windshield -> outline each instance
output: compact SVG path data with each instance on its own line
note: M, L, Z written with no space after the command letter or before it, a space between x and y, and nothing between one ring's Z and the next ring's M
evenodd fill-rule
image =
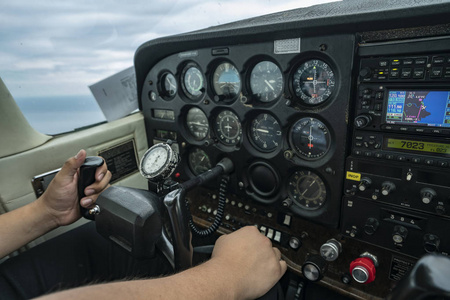
M204 28L260 15L333 1L278 1L262 0L242 1L238 0L216 1L105 1L48 1L14 0L16 1L3 1L0 13L0 39L2 43L0 50L0 75L26 117L33 127L42 133L55 134L71 131L78 128L105 121L104 116L89 88L92 84L132 66L135 51L142 43L155 38Z

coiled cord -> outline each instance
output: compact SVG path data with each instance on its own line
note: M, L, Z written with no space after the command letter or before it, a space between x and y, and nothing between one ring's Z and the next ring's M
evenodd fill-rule
M219 191L219 198L217 212L213 224L209 228L201 230L197 228L193 221L192 216L190 213L189 206L186 200L186 203L189 214L189 225L193 233L201 237L206 237L214 233L219 227L222 221L225 210L226 196L226 192L228 185L229 180L229 176L222 176Z

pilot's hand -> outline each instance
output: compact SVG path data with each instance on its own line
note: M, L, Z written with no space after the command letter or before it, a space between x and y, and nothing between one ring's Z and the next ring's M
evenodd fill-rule
M79 175L79 168L84 163L86 156L86 150L80 150L77 155L68 159L65 163L62 168L51 182L43 195L38 199L52 217L58 226L71 224L80 218L80 214L78 198L77 186ZM109 182L112 176L110 170L109 172L106 163L97 168L95 175L95 182L91 185L85 188L85 197L80 200L80 204L84 207L92 207L100 193L109 186Z
M221 274L228 277L229 282L233 282L236 289L235 299L254 299L260 297L268 292L278 281L286 271L287 267L286 262L281 259L281 253L277 248L273 248L270 240L259 232L257 228L252 226L248 226L228 235L225 235L219 238L214 248L211 261L219 264Z

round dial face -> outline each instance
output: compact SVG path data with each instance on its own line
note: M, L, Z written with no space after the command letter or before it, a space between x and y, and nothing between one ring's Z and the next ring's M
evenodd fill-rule
M213 74L213 86L215 94L219 97L219 100L229 100L233 99L240 93L241 89L241 81L239 73L235 66L228 62L224 62L217 66Z
M262 102L270 102L276 100L281 94L283 90L283 86L284 82L282 73L278 66L274 63L270 61L262 61L257 64L253 69L250 76L250 85L253 96L258 100Z
M204 139L207 137L209 130L209 125L207 117L201 109L194 107L188 111L186 118L186 125L189 131L194 138L195 139L199 141Z
M194 100L200 98L203 94L205 90L205 85L204 87L205 81L203 75L198 67L192 64L188 64L183 71L182 75L183 81L183 88L186 94L189 98Z
M281 144L282 138L282 134L281 127L277 120L271 115L266 113L263 113L259 115L251 122L250 137L256 147L263 151L269 152L274 150Z
M223 143L227 145L237 145L241 141L242 135L242 129L241 124L237 115L232 112L228 110L224 110L217 115L215 125L215 129L218 139Z
M195 149L192 149L188 156L188 163L191 170L193 174L197 176L198 175L203 173L211 169L211 163L209 158L207 154L202 149L198 148L193 148Z
M310 160L318 159L326 154L330 147L331 140L329 131L325 124L314 118L302 118L295 123L292 128L290 134L290 142L296 153L302 158Z
M335 77L333 72L329 65L320 60L309 60L300 65L294 73L292 81L292 85L296 96L302 100L304 104L311 105L317 105L327 100L333 92L335 85Z
M176 94L178 90L178 85L176 79L173 74L169 73L165 73L161 76L160 91L160 95L165 99L172 99Z
M165 168L167 168L170 163L170 146L163 144L157 144L147 150L141 161L141 172L143 176L147 178L151 178L158 175L163 172Z
M302 208L310 210L315 210L321 207L325 203L326 199L326 188L324 183L320 177L316 174L310 171L298 171L290 176L288 184L288 194L294 203Z

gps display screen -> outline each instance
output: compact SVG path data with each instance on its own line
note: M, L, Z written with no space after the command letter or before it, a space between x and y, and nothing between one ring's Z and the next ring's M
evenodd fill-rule
M426 90L406 90L400 91L392 90L389 91L386 112L386 122L389 124L426 126L435 127L450 127L450 91Z

